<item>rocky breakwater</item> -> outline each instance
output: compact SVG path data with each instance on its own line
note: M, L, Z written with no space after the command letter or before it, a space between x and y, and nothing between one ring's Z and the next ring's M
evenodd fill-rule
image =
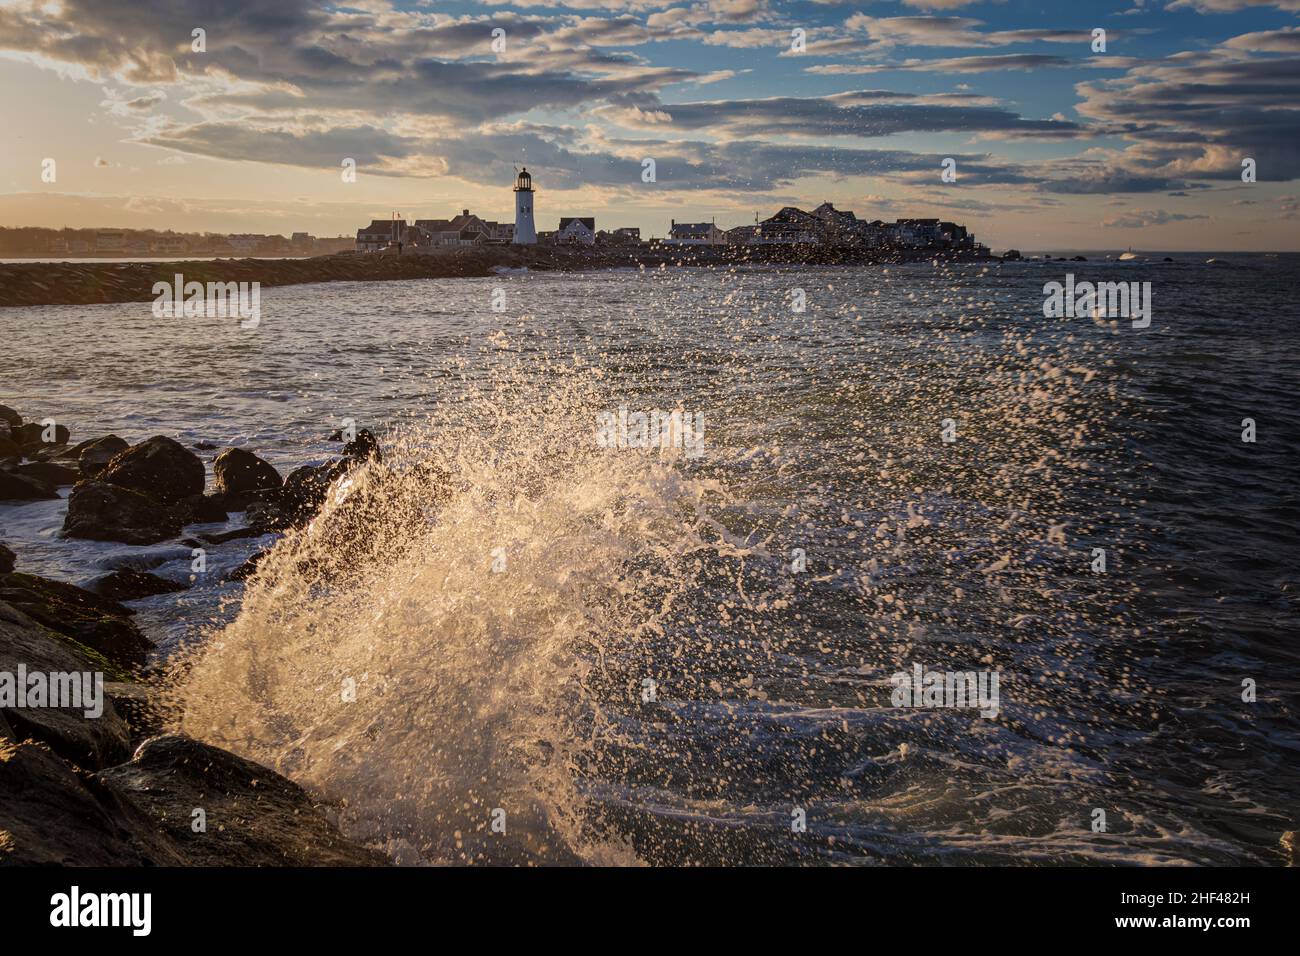
M0 542L0 865L384 865L385 856L345 839L333 822L332 808L279 774L225 751L177 734L166 734L153 705L148 666L153 646L121 601L185 587L139 571L118 571L94 580L89 589L20 572L21 556ZM328 489L327 475L345 474L365 453L353 442L352 454L326 466L293 473L289 489L274 468L247 450L226 449L214 460L215 490L205 494L205 467L197 455L162 435L131 445L113 435L70 446L68 430L25 430L17 412L0 405L6 441L0 474L11 479L1 510L57 495L57 485L72 484L64 535L144 545L176 537L187 524L240 508L267 520L248 531L259 534L309 517ZM48 464L60 468L36 475L26 464Z
M510 245L451 247L395 253L342 254L304 259L225 259L154 263L105 261L84 263L0 263L0 307L154 301L154 283L172 284L179 273L187 283L258 283L264 287L340 281L385 281L490 276L503 269L527 269L535 271L576 271L615 268L666 268L689 267L730 269L752 264L835 265L891 264L912 261L992 261L992 257L966 252L904 248L884 249L820 244L681 246L648 243L598 246Z

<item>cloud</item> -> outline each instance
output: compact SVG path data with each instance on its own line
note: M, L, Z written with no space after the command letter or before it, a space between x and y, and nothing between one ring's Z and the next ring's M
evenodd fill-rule
M1191 220L1208 219L1206 215L1172 213L1161 210L1144 210L1140 209L1103 221L1102 225L1107 228L1144 228Z

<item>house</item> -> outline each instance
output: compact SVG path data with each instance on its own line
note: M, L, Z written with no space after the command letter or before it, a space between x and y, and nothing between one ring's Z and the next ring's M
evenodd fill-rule
M798 244L819 242L825 230L825 224L812 214L794 207L783 207L778 213L760 223L753 239L749 242L753 244Z
M159 255L168 256L181 256L189 253L189 243L185 238L178 236L165 236L155 241L153 245L153 251Z
M595 241L596 230L594 217L561 217L556 235L556 242L563 244L572 244L593 245Z
M726 243L726 237L724 231L718 229L715 222L707 223L677 223L673 219L667 244L698 245L720 245Z
M124 231L118 230L98 230L96 236L95 251L102 254L107 253L120 253L126 250L126 235Z
M413 229L417 231L416 240L417 244L433 246L454 245L460 244L460 232L452 226L451 220L445 219L416 219Z
M461 215L451 219L451 227L459 233L459 241L462 245L482 243L486 242L490 233L489 225L477 216L470 213L468 209L464 209Z
M641 240L639 227L622 227L611 231L599 231L596 238L597 244L620 245L640 244Z
M513 239L515 227L513 223L502 223L494 221L488 221L484 224L488 227L488 233L486 241L490 244L510 244Z
M759 225L743 225L727 230L725 234L726 242L733 245L743 245L752 243L758 234Z
M373 220L371 224L358 230L356 242L356 252L374 252L382 250L399 241L406 231L406 223L404 219L396 220Z

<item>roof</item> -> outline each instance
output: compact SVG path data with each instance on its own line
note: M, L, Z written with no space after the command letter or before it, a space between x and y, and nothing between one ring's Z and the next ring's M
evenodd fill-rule
M674 223L671 230L673 234L680 235L709 235L712 228L714 228L714 223Z
M589 230L595 232L595 217L561 217L559 224L559 231L563 231L572 223L577 222L583 225Z

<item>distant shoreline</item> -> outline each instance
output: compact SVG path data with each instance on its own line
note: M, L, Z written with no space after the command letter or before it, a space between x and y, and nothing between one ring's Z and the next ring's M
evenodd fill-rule
M869 265L935 260L973 262L1001 261L996 257L926 249L872 250L852 247L760 246L642 246L638 247L510 246L460 247L426 254L340 254L302 259L195 259L160 262L123 261L0 263L0 307L93 304L154 300L154 282L172 282L179 271L187 282L257 282L266 287L337 281L371 281L492 276L495 270L525 268L535 271L580 271L617 268L733 266L764 263L798 265Z

